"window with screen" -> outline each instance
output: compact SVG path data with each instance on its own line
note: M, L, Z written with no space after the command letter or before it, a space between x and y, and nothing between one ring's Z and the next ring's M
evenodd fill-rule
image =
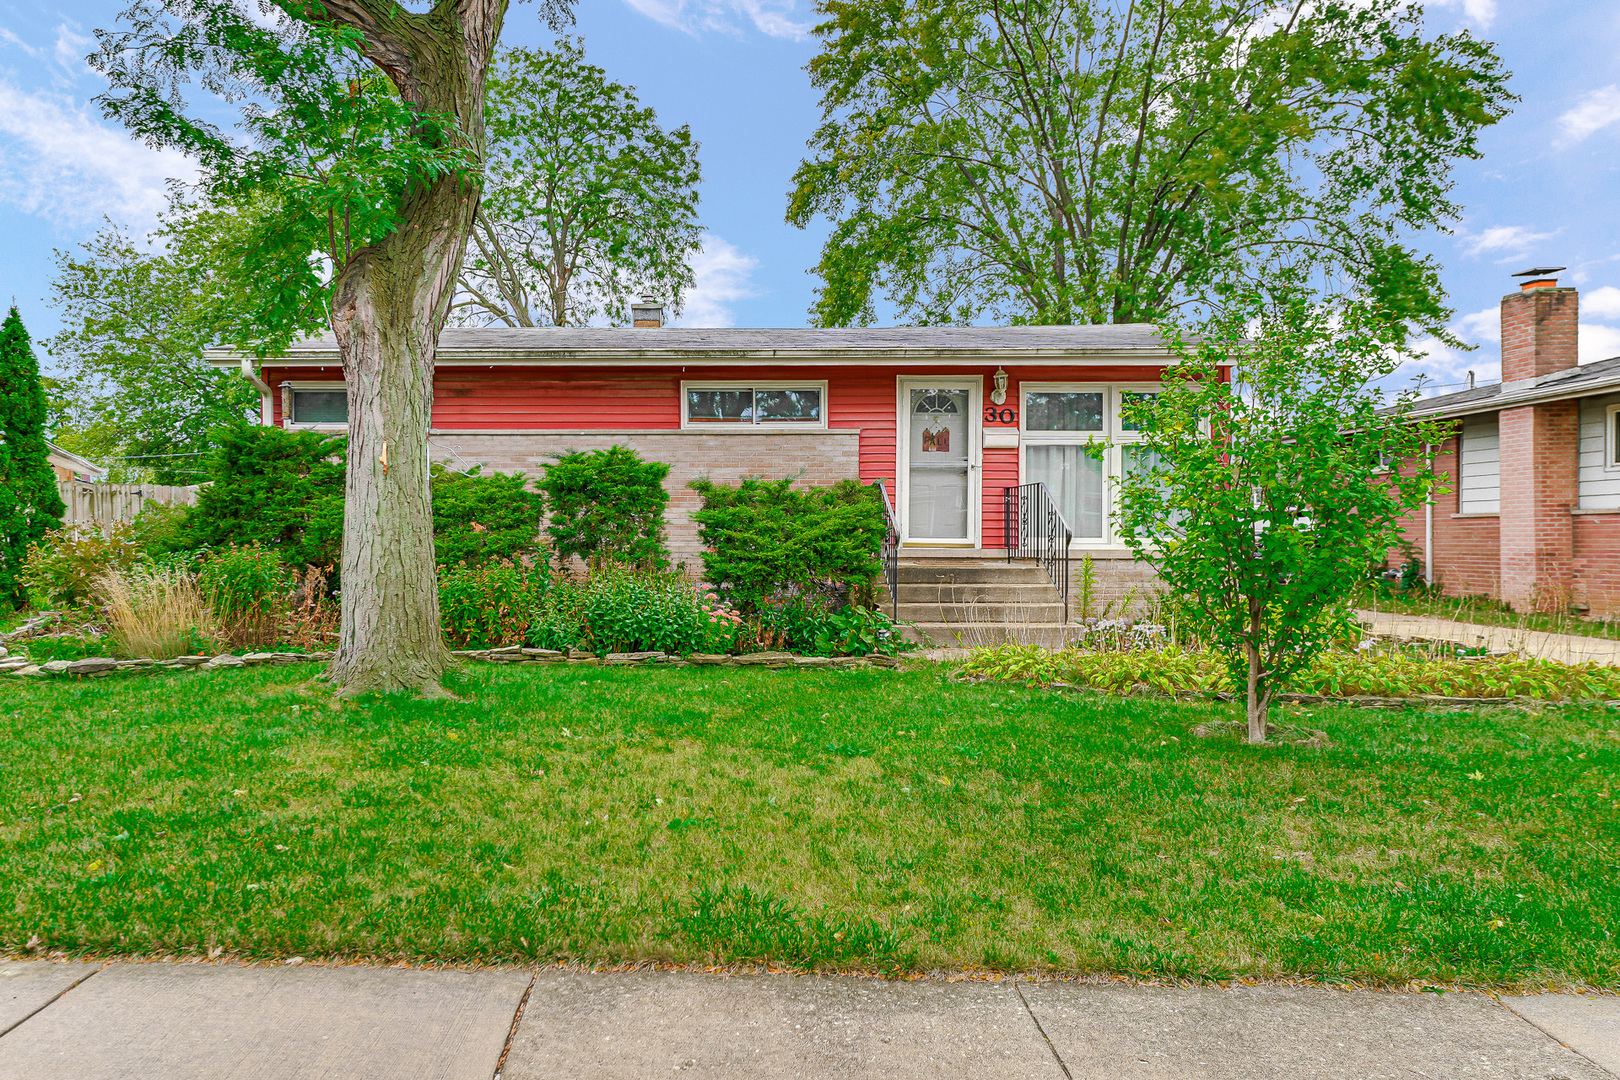
M292 387L287 395L288 423L298 426L347 426L348 415L346 390L340 386L335 388L329 387L307 388Z
M747 430L765 427L826 427L826 384L757 383L750 385L724 384L684 384L683 389L683 427Z

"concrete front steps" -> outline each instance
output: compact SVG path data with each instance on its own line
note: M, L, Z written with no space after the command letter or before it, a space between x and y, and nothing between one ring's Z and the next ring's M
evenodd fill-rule
M1069 643L1076 628L1065 622L1062 598L1043 570L1034 562L973 559L902 559L898 566L898 618L908 639L932 647L973 647L1011 641L1057 648ZM882 598L884 610L890 609L886 590Z

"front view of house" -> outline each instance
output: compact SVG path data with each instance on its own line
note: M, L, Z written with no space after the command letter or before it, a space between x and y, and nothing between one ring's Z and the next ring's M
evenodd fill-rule
M1170 356L1155 329L1147 325L982 328L686 329L663 327L656 309L642 308L635 328L449 328L442 333L437 354L431 437L434 458L452 465L537 474L553 454L620 444L670 466L669 542L674 557L696 564L700 545L690 515L700 502L686 484L699 476L731 484L744 476L797 477L808 484L847 478L886 484L906 556L939 559L1004 558L1004 490L1022 484L1045 481L1074 536L1073 549L1104 559L1128 560L1113 531L1111 477L1133 467L1135 434L1120 420L1120 405L1133 395L1153 394ZM336 342L329 338L302 343L259 367L263 422L292 428L343 431L347 400ZM1084 450L1094 440L1110 444L1101 459Z

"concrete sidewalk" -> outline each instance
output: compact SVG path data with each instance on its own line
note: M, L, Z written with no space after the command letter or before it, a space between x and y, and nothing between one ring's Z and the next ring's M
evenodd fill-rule
M413 1078L491 1080L504 1051L503 1080L629 1080L686 1075L730 1078L935 1077L1164 1080L1323 1080L1508 1078L1512 1080L1614 1080L1620 1073L1620 996L1544 995L1495 999L1485 994L1352 992L1299 987L1178 988L1005 980L999 982L641 972L407 970L395 968L141 963L86 964L0 961L0 1079L283 1080Z
M1460 622L1429 616L1417 616L1357 609L1358 618L1375 634L1405 639L1414 638L1453 642L1471 648L1484 648L1490 651L1514 651L1528 656L1573 664L1591 662L1620 667L1620 640L1545 632Z

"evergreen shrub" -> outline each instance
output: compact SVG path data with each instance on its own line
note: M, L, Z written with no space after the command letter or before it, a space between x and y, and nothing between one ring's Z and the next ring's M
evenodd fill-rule
M694 515L705 550L703 557L706 579L745 610L753 610L767 597L784 594L821 595L839 607L846 601L867 605L872 598L873 584L881 568L879 558L886 523L876 489L848 479L829 486L795 489L791 480L744 479L736 488L697 479L689 485L703 497L703 508Z
M60 528L66 508L57 490L55 474L49 464L46 434L47 401L27 332L14 305L0 328L0 609L27 602L23 577L31 546L49 531Z
M650 569L667 565L664 514L669 495L662 484L670 471L667 463L643 461L634 450L620 445L604 449L566 453L545 467L540 487L546 499L552 545L559 560L577 557L589 566L610 562Z
M198 502L186 515L185 540L191 548L256 544L277 551L289 566L336 566L339 557L344 501L343 437L269 427L244 425L219 431L209 466L210 484L201 491Z
M458 473L436 464L432 480L432 508L434 522L436 561L442 567L491 561L517 561L536 554L541 547L542 496L528 489L523 473L482 475L477 467L468 473Z

